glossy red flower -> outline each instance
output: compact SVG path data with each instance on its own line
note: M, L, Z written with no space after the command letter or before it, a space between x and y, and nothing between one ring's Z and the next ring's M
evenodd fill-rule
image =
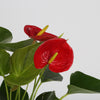
M67 71L71 66L73 62L73 57L74 57L72 48L70 47L68 43L67 43L65 39L59 38L53 38L55 39L51 39L44 42L44 43L39 46L34 55L34 63L36 68L39 69L43 68L44 67L48 64L49 64L49 69L54 72L58 73L60 72ZM48 63L50 59L55 53L59 53L58 54L54 60L50 63Z
M42 29L39 28L39 27L31 25L27 25L24 27L24 31L29 37L35 39L33 40L45 41L49 39L56 38L57 38L57 36L50 33L44 32L42 35L38 36L37 35Z

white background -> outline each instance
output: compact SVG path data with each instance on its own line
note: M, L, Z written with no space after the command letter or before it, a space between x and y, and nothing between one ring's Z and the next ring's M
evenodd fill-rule
M7 28L12 32L13 36L13 42L18 42L16 41L28 39L28 36L24 33L23 29L24 25L29 24L30 24L38 26L42 28L46 25L50 25L49 29L47 31L55 34L59 36L60 34L64 32L65 33L63 37L63 38L68 39L69 39L69 43L72 47L74 51L74 63L70 70L61 74L65 77L62 83L60 82L52 82L43 84L40 89L38 93L39 94L44 91L46 91L55 90L58 97L60 97L67 92L67 86L69 83L69 78L71 73L76 71L77 70L81 71L85 73L100 79L100 28L100 0L0 0L0 26ZM76 95L71 95L65 98L64 100L100 100L100 94L74 94ZM32 89L32 87L33 81L30 85L28 92L31 93ZM1 78L0 81L2 80Z

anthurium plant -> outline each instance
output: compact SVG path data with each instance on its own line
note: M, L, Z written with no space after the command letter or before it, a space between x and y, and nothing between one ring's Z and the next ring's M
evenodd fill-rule
M42 83L53 81L58 81L62 82L63 78L60 73L69 70L73 63L74 57L74 53L72 47L68 44L66 40L62 38L63 33L59 36L46 32L48 25L46 26L42 29L36 26L32 25L25 25L24 30L27 36L28 35L30 39L16 42L17 43L11 43L12 38L12 33L7 29L3 27L0 27L0 76L4 77L3 78L3 82L0 86L0 100L63 100L67 96L72 94L79 93L100 93L100 80L85 74L82 72L77 71L71 74L70 79L70 83L68 86L68 92L66 89L66 94L59 98L56 95L55 91L46 91L43 93L37 96L36 95ZM30 97L29 96L27 91L29 85L33 80L34 82L32 93ZM26 88L25 90L21 87L26 84Z

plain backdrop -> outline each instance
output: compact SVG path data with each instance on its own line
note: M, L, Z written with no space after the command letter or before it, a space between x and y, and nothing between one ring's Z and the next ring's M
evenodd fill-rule
M24 33L23 28L26 24L34 25L38 26L42 29L45 25L49 25L49 27L47 31L59 36L60 34L64 32L63 38L68 39L69 39L68 43L70 44L74 51L74 61L73 65L70 69L69 71L61 73L62 74L64 78L63 82L54 82L46 83L41 86L39 91L37 95L45 91L51 91L55 90L58 97L60 97L66 93L67 91L67 85L69 84L70 74L78 70L95 77L99 79L100 79L100 0L0 0L0 26L7 28L12 32L13 36L13 41L11 42L15 42L23 40L28 39L28 36ZM73 95L68 96L63 100L100 100L100 94L75 94ZM31 83L28 90L29 94L31 93L32 89L33 82L31 82ZM0 81L1 83L2 79L0 76Z

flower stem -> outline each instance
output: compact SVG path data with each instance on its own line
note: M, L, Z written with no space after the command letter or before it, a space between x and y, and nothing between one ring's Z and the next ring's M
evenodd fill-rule
M18 92L18 100L20 100L20 87L19 85Z
M9 100L9 96L8 89L6 82L5 81L6 92L7 96L7 100Z
M18 90L17 88L16 97L15 95L15 100L17 100L18 94Z
M9 96L7 84L5 80L4 81L6 90L7 100L9 100ZM3 78L5 79L4 75Z
M12 92L10 88L10 100L12 100Z
M38 91L38 90L40 87L42 83L40 83L37 88L34 94L33 99L34 100L35 100L36 95Z
M63 98L66 98L64 97L68 96L68 94L66 94L59 99L59 100L63 100Z
M26 89L22 98L22 100L24 100L26 93L28 89L29 84L28 83Z
M33 90L31 95L30 100L32 100L33 95L36 87L36 83L37 77L35 77L34 81L34 85Z
M30 100L34 100L37 92L34 94L34 93L36 90L38 84L41 79L42 76L44 72L47 67L47 66L44 68L43 68L37 81L37 78L36 80L37 76L35 79L34 86L30 99ZM39 87L38 88L39 90ZM37 89L37 91L38 91L38 90ZM34 97L34 95L35 95L35 96Z

